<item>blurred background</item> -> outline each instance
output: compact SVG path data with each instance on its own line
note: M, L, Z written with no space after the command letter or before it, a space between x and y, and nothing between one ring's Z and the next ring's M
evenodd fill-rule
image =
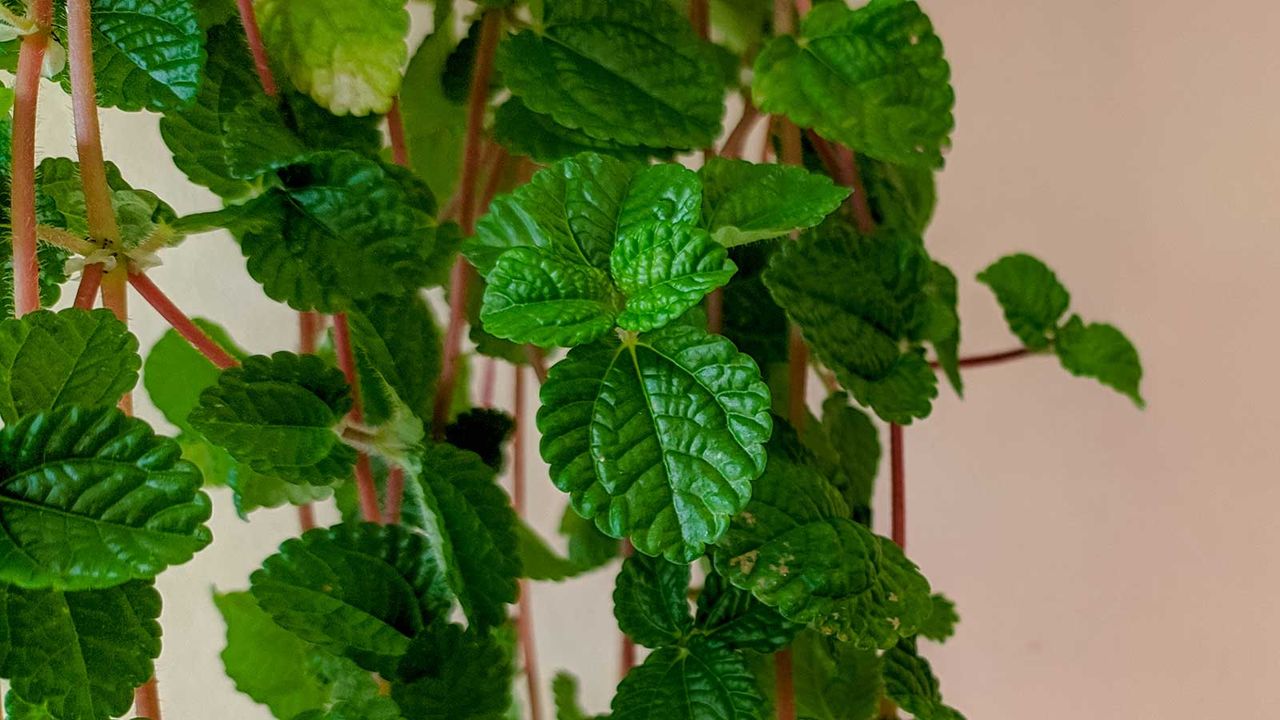
M955 599L963 622L946 646L928 648L947 700L973 720L1105 720L1270 717L1280 711L1280 520L1280 373L1276 372L1276 309L1280 304L1280 44L1280 4L1255 0L1214 4L1184 0L969 0L963 3L924 2L947 47L958 98L953 149L940 179L940 208L927 242L961 277L962 350L970 355L1014 346L993 298L972 276L1002 254L1022 250L1044 259L1073 293L1073 311L1116 324L1134 340L1145 360L1147 411L1043 358L969 371L963 401L944 390L931 418L907 430L908 549L937 589ZM183 720L270 717L266 710L237 694L222 672L223 627L209 591L246 588L248 573L298 526L294 510L258 511L248 523L236 518L226 491L215 491L214 546L163 578L165 648L157 670L167 717ZM225 324L254 353L294 347L296 315L264 298L228 235L193 237L152 274L184 310ZM536 641L546 682L560 668L580 676L587 709L604 712L615 686L618 641L609 601L615 567L579 581L535 586ZM104 112L105 151L135 186L155 190L180 212L214 209L218 201L174 170L151 116ZM564 504L531 442L531 524L552 539ZM48 84L41 105L41 154L70 155L70 102ZM135 295L130 318L146 349L163 333L162 321ZM510 370L503 370L497 397L510 403ZM163 426L142 393L139 413Z

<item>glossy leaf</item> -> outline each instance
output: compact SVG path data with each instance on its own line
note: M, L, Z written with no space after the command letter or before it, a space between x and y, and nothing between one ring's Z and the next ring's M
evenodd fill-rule
M926 622L920 627L919 635L939 643L943 642L955 634L955 627L960 618L956 611L955 603L945 596L936 592L932 596L932 604L933 608Z
M612 720L758 720L763 718L763 701L754 679L741 655L725 646L696 636L686 646L662 648L650 654L640 666L629 672L619 685L612 704Z
M704 231L686 226L658 224L643 224L621 233L613 249L611 259L612 274L618 287L626 297L625 309L617 318L617 324L624 329L641 332L663 327L689 310L711 291L727 283L737 268L727 258L727 252Z
M850 190L836 186L827 176L811 173L799 167L771 164L759 164L715 157L709 160L699 172L704 188L702 217L704 225L720 245L730 247L784 235L792 231L812 227L818 224L848 197Z
M514 154L525 155L538 162L550 164L583 152L593 152L630 161L641 161L654 156L667 159L674 153L670 150L622 144L614 141L595 138L579 129L559 125L552 116L533 112L517 97L512 97L498 107L495 113L493 131L494 139Z
M1085 324L1078 315L1073 315L1057 332L1054 348L1063 366L1074 375L1093 378L1127 396L1139 407L1146 407L1140 391L1140 384L1143 372L1141 362L1137 350L1124 334L1112 325L1100 323Z
M624 561L613 592L614 613L619 629L637 643L650 648L658 648L677 644L688 635L694 624L687 597L690 578L689 565L672 563L660 558L633 555Z
M1039 260L1027 254L1013 254L1000 259L978 274L977 279L991 288L1000 304L1010 328L1027 348L1042 349L1049 347L1054 332L1060 320L1066 312L1070 301L1069 293L1049 267Z
M185 106L193 101L198 91L205 57L204 39L192 0L93 0L91 10L93 55L98 105L126 110L145 110L160 111Z
M893 700L903 709L919 720L964 720L963 716L953 708L943 703L938 682L928 662L918 655L914 641L904 640L883 654L883 669L886 695Z
M19 319L0 319L0 418L10 424L31 413L74 405L86 407L111 407L136 384L140 365L137 339L107 310L88 311L69 309L58 312L42 311L28 314Z
M488 276L481 319L487 331L501 338L546 347L579 345L600 338L614 326L618 302L607 274L572 257L565 257L531 248L515 248L502 254Z
M733 586L716 573L708 573L702 590L698 597L696 624L698 629L714 640L738 649L750 650L761 653L772 653L786 646L804 626L788 620L774 609L758 601L748 592Z
M399 676L405 681L393 684L392 695L406 716L419 720L501 720L511 704L510 660L508 651L491 636L440 621L415 638L399 668Z
M542 405L538 414L543 459L550 463L553 483L570 494L575 509L612 537L629 537L639 551L688 563L726 531L729 518L744 506L751 493L751 482L764 469L764 443L770 434L769 395L754 363L725 340L688 326L674 325L617 347L602 343L576 348L554 368L542 389Z
M781 35L769 42L756 58L752 90L754 102L765 112L784 114L801 126L814 128L820 135L881 160L907 165L940 166L953 125L954 92L949 84L950 70L930 21L916 2L903 0L875 0L855 11L838 2L818 5L802 19L799 36Z
M178 443L156 436L144 422L130 418L114 408L89 409L72 406L30 415L0 431L0 519L7 531L0 537L0 580L22 587L78 590L116 586L132 579L151 578L169 566L184 563L212 540L205 523L212 513L209 498L199 491L202 479L194 465L180 459Z

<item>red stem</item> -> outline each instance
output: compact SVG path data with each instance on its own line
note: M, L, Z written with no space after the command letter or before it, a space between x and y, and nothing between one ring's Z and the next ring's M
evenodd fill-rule
M525 348L526 357L532 370L540 384L544 384L546 382L548 371L543 350L532 345L526 345Z
M97 295L100 289L103 277L103 265L98 262L84 266L73 305L76 309L87 310L92 309L95 303Z
M1019 348L1011 350L961 358L957 361L960 367L978 367L1000 363L1032 355L1031 351L1025 348ZM935 368L939 367L938 361L931 361L930 365Z
M891 538L896 544L905 549L906 533L906 512L903 426L891 422L890 427L891 494L892 511Z
M491 10L484 15L469 96L467 125L464 149L464 160L460 181L460 223L464 236L473 235L476 212L475 188L481 157L481 135L495 50L500 38L502 16L500 12ZM442 439L451 406L458 367L468 288L471 270L464 257L459 255L451 272L449 293L450 317L445 336L441 373L437 386L432 429L436 439Z
M520 592L518 601L517 630L524 666L531 720L541 720L540 685L534 641L534 626L530 596L531 586L526 578L520 581ZM515 365L513 369L514 383L512 403L515 421L512 456L513 505L517 516L523 519L526 515L525 428L526 423L525 404L525 374L521 366Z
M405 481L405 473L403 468L396 466L388 470L385 492L386 496L383 517L388 523L397 524L401 523L401 514Z
M161 720L161 715L157 681L154 676L135 691L135 709L138 717L153 720Z
M405 128L400 110L399 97L394 99L386 118L390 139L393 162L398 165L407 167L410 163L405 134Z
M707 320L707 332L714 334L722 333L723 327L724 301L723 293L724 288L717 288L708 295L706 304Z
M744 104L743 113L738 122L727 137L720 151L720 156L728 158L741 158L746 141L752 131L762 116L757 108L744 96L743 100Z
M493 406L493 398L496 382L496 372L497 362L495 358L491 357L487 357L484 364L481 388L480 401L481 407L490 408Z
M848 200L854 217L854 223L861 235L868 236L874 233L876 228L875 221L870 208L867 193L852 150L844 147L839 147L836 152L838 165L849 178L853 191Z
M363 413L357 367L346 314L338 313L333 316L335 349L339 365L350 386L352 395L352 406L348 416L355 423L363 423ZM356 456L355 477L362 517L369 522L380 523L381 519L376 486L374 482L370 460L366 453L361 452Z
M266 94L272 97L278 96L278 88L272 73L253 6L253 0L237 0L237 6L242 27L243 27L259 80Z
M297 506L297 513L301 532L306 532L317 527L316 519L313 505L309 503Z
M49 40L48 28L52 23L53 8L51 0L37 0L33 3L34 17L41 29L24 37L21 41L15 85L12 132L11 210L14 298L15 315L19 317L40 308L37 251L35 181L35 154L38 96L43 59Z
M299 353L304 354L312 354L316 353L317 340L322 324L322 316L312 311L298 312L299 332ZM314 508L310 502L297 506L297 512L300 529L303 534L317 526Z
M176 331L220 370L238 366L238 361L195 324L154 283L145 273L131 273L129 277L129 281L142 298L146 300Z

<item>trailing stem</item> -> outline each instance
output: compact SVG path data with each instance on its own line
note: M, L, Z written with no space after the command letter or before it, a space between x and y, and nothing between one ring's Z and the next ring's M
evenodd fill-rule
M145 300L187 341L219 369L225 369L237 366L239 362L196 325L158 288L150 278L143 273L130 273L129 282L139 294Z
M516 622L519 642L523 660L531 720L541 720L540 682L537 670L537 660L534 639L532 605L530 595L531 585L527 578L520 580L520 584ZM513 504L517 514L522 520L526 514L525 432L526 428L525 397L525 374L521 366L513 365L514 384L512 404L515 421L512 455Z
M258 77L265 93L269 96L274 97L278 96L278 89L273 76L253 7L253 0L237 0L237 7L241 24L245 33Z
M93 308L102 283L103 275L103 265L96 263L84 266L74 300L73 307L83 310L88 310Z
M19 317L40 307L37 250L37 227L35 192L35 150L38 97L43 60L49 39L49 28L52 23L53 0L37 0L31 5L38 28L34 33L24 36L21 42L15 83L12 134L11 205L14 299L15 314Z
M352 406L347 418L357 425L362 424L364 418L354 350L351 342L348 321L345 312L333 315L335 350L339 365L350 386L352 395ZM355 476L362 517L367 521L377 523L381 522L381 512L379 507L377 491L374 481L369 456L364 452L358 452L355 469Z
M903 426L895 423L890 423L890 451L892 510L891 538L896 544L905 549L906 533L906 512Z
M459 219L464 236L470 236L474 231L476 213L475 190L481 157L481 134L494 55L501 31L501 12L490 10L484 15L468 101L468 115L459 192L460 200ZM471 269L465 258L459 256L451 272L449 294L450 316L445 338L441 373L437 387L432 427L436 439L442 438L448 417L457 375L461 341Z

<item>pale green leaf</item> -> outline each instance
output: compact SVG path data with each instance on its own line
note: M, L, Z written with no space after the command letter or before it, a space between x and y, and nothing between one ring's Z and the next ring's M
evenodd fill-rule
M136 384L140 365L137 339L107 310L88 311L68 309L58 312L40 311L15 319L0 320L0 419L11 424L27 414L73 405L88 407L111 407Z
M1141 395L1140 386L1143 370L1137 350L1125 335L1112 325L1100 323L1085 324L1078 315L1073 315L1057 332L1054 342L1054 348L1063 366L1074 375L1093 378L1127 396L1139 407L1145 407L1145 401Z
M736 270L726 251L703 230L686 226L649 223L636 226L621 232L612 251L611 268L615 282L626 298L625 308L616 320L619 326L632 331L645 331L663 327L689 310L711 291L727 283Z
M694 625L687 597L690 579L689 565L669 562L659 557L655 558L636 554L629 557L624 561L613 592L614 613L619 629L637 643L646 647L659 648L677 644L688 636Z
M508 39L498 48L497 67L509 89L533 112L550 116L560 125L579 130L593 138L649 147L697 148L711 144L720 131L724 89L712 55L696 37L688 23L664 0L644 0L622 3L602 3L591 0L547 0L539 26Z
M182 430L184 434L195 432L188 421L188 416L198 406L200 395L205 389L216 384L221 373L219 369L175 330L170 329L152 346L143 366L143 383L152 402L168 421ZM221 347L241 361L248 355L234 344L225 329L210 321L194 317L193 322Z
M251 576L251 592L261 608L281 626L306 641L355 661L364 668L390 677L412 641L432 620L448 612L448 599L440 595L441 574L423 536L399 526L381 526L364 523L312 530L300 538L290 539Z
M716 157L709 160L699 172L703 182L703 224L721 246L730 247L784 235L792 231L816 226L849 196L849 190L835 185L828 177L808 172L804 168L774 164L759 164Z
M1013 333L1030 349L1039 350L1049 347L1053 333L1069 305L1070 295L1050 268L1038 259L1026 254L1014 254L1002 258L978 274L977 279L990 287L995 294Z
M554 367L542 391L538 420L543 458L550 464L553 483L570 494L575 509L611 537L628 537L640 552L687 563L727 530L729 518L739 511L751 495L751 482L764 470L764 443L770 434L769 393L754 363L724 339L687 326L674 325L617 347L602 343L576 348Z
M402 69L408 58L405 37L409 29L409 15L403 3L396 0L369 0L356 4L341 0L310 0L303 4L286 0L257 0L255 7L269 55L283 66L294 86L311 96L335 115L386 113L399 90Z
M46 198L47 206L40 209L43 221L82 237L89 235L87 213L78 163L70 158L50 157L42 160L37 169L38 192ZM136 246L172 225L177 217L171 207L149 191L133 188L123 177L114 163L107 162L106 167L107 181L122 243L128 248Z
M761 653L772 653L788 645L803 626L788 620L774 609L758 601L748 592L733 586L717 573L708 573L702 590L698 595L696 624L699 630L712 639L738 649L750 650Z
M883 654L883 670L886 695L918 720L964 720L963 715L943 702L938 682L928 662L918 655L914 640L903 640Z
M214 593L214 600L226 626L226 645L220 655L227 675L235 684L237 690L257 702L268 706L275 717L292 718L303 712L320 706L327 698L326 686L308 669L308 657L316 652L313 646L276 624L272 617L262 610L249 592Z
M446 94L442 81L447 71L447 61L456 44L451 22L433 24L434 31L423 40L407 66L399 99L401 115L405 130L410 167L424 179L438 198L450 197L456 188L461 166L466 126L466 102L453 102ZM448 7L448 3L438 3L438 7Z
M335 430L351 406L350 390L342 374L316 356L278 352L273 355L247 357L241 366L224 371L215 385L202 392L199 406L188 415L190 424L211 441L259 473L279 476L290 481L320 485L350 475L355 461L355 451L343 443Z
M721 644L696 636L686 646L662 648L650 654L640 666L629 672L619 685L612 704L612 720L759 720L764 717L764 703L756 683L741 654Z
M193 101L198 91L205 58L204 37L191 0L92 0L93 56L98 105L132 111L143 110L161 111L184 106Z
M195 466L181 459L178 443L155 435L144 422L126 416L115 408L88 409L72 406L28 416L0 431L0 522L6 530L0 537L0 580L23 587L79 590L108 587L134 579L151 578L169 566L184 563L213 539L205 523L212 513L209 498L200 491L201 477Z
M512 702L510 652L491 635L438 620L415 638L399 667L398 674L402 681L392 685L392 696L407 717L416 720L502 720Z
M516 526L517 549L522 569L522 576L534 580L560 582L579 574L579 567L568 559L557 554L535 531L522 521Z
M838 2L817 5L802 21L799 36L782 35L769 42L756 58L752 90L754 102L765 112L784 114L801 126L814 128L820 135L878 159L905 165L940 166L953 124L954 92L949 84L950 72L942 47L929 19L915 2L903 0L875 0L855 11Z
M291 483L277 476L270 476L257 473L245 464L237 463L228 456L228 460L232 463L226 481L227 486L233 493L233 501L237 514L243 519L248 519L248 515L255 510L263 508L276 508L287 504L294 505L303 505L324 500L334 495L334 488L330 486L302 485ZM219 449L205 443L207 447Z
M575 677L565 672L558 672L552 680L552 690L556 714L556 720L597 720L604 716L593 716L582 710L578 703L577 696L578 683Z
M940 644L955 634L955 627L960 618L956 610L955 603L945 596L935 592L932 596L932 610L926 622L920 627L918 634Z

